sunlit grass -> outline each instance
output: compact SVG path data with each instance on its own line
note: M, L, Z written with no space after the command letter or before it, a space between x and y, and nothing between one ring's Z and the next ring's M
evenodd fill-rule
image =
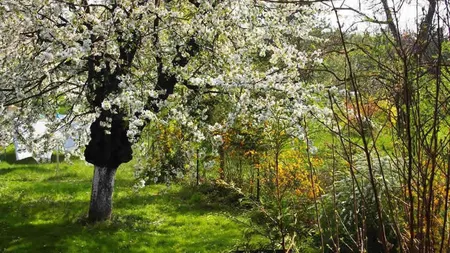
M31 160L17 164L12 162L12 154L8 152L7 162L0 162L0 252L207 252L229 252L236 248L243 236L243 226L235 220L246 219L238 211L226 206L212 205L198 201L193 188L179 185L174 185L168 188L162 185L149 186L137 192L133 190L132 167L124 166L118 170L114 195L114 213L111 221L93 225L86 225L83 221L88 210L92 172L92 168L81 161L76 161L72 164L62 163L57 168L56 164L37 164Z

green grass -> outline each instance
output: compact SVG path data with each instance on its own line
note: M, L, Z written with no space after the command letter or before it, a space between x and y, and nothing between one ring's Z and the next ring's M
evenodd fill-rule
M133 190L132 166L124 166L119 168L116 179L113 216L112 220L94 225L86 225L82 223L88 210L92 172L92 168L81 161L76 161L72 164L62 163L57 171L56 164L37 164L30 160L20 163L12 163L12 154L8 152L6 161L0 162L0 252L228 252L236 249L243 237L244 228L238 220L246 219L239 211L220 205L205 203L191 187L174 185L169 188L162 185L149 186L137 192ZM0 159L4 160L1 153Z

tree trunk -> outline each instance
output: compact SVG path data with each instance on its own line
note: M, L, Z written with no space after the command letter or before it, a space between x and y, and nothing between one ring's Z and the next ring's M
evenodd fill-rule
M109 168L105 167L95 166L94 171L94 175L92 184L92 188L90 206L89 212L88 219L91 222L105 221L111 218L112 208L112 197L114 186L114 181L117 168Z
M218 149L220 160L219 177L221 180L225 180L225 152L223 144L221 146L220 144L219 151Z
M199 183L199 149L197 149L196 164L196 184L198 187Z
M261 189L260 184L260 173L261 167L257 168L257 184L256 188L257 186L256 192L257 190L257 197L256 197L258 202L260 202L260 187Z

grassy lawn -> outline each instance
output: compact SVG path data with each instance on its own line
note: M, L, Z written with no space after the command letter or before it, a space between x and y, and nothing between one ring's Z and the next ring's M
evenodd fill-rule
M29 160L22 163L0 162L0 252L229 252L235 249L242 239L244 227L236 219L245 220L238 211L222 206L205 203L191 187L175 185L168 188L162 185L149 186L137 192L133 190L132 167L126 165L118 169L115 186L113 219L109 222L92 225L84 225L83 221L88 209L93 168L78 160L73 164L61 163L57 172L55 164L38 164ZM7 161L12 161L12 153L8 153Z

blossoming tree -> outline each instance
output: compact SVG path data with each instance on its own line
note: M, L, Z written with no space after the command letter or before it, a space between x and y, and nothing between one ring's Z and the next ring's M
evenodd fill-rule
M314 27L310 13L312 8L297 1L293 3L279 3L275 1L233 0L210 1L198 0L123 0L3 0L0 4L0 16L3 21L0 26L0 108L15 104L22 109L15 116L25 124L30 124L38 118L47 118L48 134L46 140L52 140L52 131L68 128L74 120L90 125L89 138L82 138L84 129L80 128L77 139L82 147L85 143L84 156L86 161L95 165L89 214L89 220L94 222L109 219L112 211L112 196L115 174L119 165L132 160L132 145L139 137L141 131L165 105L167 98L181 88L185 94L201 94L205 89L216 90L258 89L284 91L292 101L302 104L303 85L299 85L299 71L311 56L295 45L301 39L309 38L309 30ZM256 59L266 57L270 63L268 67L260 67ZM55 113L62 110L66 116L62 120L54 121ZM249 98L244 96L235 96L237 105L243 101L247 104Z

